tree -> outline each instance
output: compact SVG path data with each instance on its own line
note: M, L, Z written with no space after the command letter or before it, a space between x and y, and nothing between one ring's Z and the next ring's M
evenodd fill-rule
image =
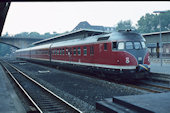
M31 32L29 35L30 38L39 38L40 36L40 34L36 32Z
M116 27L116 30L123 30L130 29L134 29L136 28L132 26L132 24L131 20L122 21L121 19L120 23L119 21Z
M150 14L148 13L141 17L139 21L138 19L137 26L137 30L139 33L143 33L158 32L159 30L159 26L160 28L159 21L159 16L161 19L161 27L162 31L165 31L170 30L170 18L169 20L170 16L170 11L166 12L168 13L154 14Z
M161 27L162 31L166 31L170 30L170 9L169 11L165 13L161 13L160 15L161 21Z
M29 33L27 32L24 32L14 35L14 37L24 38L28 38L29 37Z

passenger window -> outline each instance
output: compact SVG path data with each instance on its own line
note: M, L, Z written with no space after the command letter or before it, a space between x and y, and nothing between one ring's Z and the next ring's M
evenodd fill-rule
M76 56L76 48L74 48L74 56Z
M59 55L59 49L57 49L57 55Z
M72 48L69 48L69 50L68 54L71 55L72 55Z
M133 43L131 42L126 42L126 49L133 49Z
M134 45L135 49L141 49L141 45L140 42L134 42Z
M63 55L65 54L64 49L63 47L62 51Z
M78 55L81 55L81 49L82 48L78 47Z
M141 42L142 46L142 48L146 48L146 46L145 42Z
M86 57L87 53L87 47L84 47L84 54Z
M113 42L112 45L112 50L117 50L117 42Z
M62 49L60 49L60 56L62 53Z
M107 50L107 43L104 43L104 50Z
M118 46L119 51L120 49L124 49L124 42L120 42L119 41Z
M68 48L66 48L66 55L68 55Z

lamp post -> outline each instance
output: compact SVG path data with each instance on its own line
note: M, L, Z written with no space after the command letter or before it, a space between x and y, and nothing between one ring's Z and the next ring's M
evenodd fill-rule
M159 50L160 56L160 58L161 62L160 60L161 64L162 67L162 40L161 27L161 16L159 14L159 18L160 32L160 45L159 43L160 47L160 52ZM160 14L161 13L165 13L169 11L155 11L152 13L159 13Z

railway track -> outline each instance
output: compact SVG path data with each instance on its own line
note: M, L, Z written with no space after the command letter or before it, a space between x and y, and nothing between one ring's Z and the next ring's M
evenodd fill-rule
M130 87L131 87L142 90L153 93L159 93L166 92L170 91L170 87L164 86L163 86L156 84L148 83L146 82L147 80L145 81L132 83L123 83L125 82L121 83L117 82L113 80L110 80L98 77L94 77L95 78L101 79L104 80L111 82L113 82L123 85ZM160 79L169 78L170 78L169 76L164 76L162 75L158 76L160 75L155 75L151 77L159 77ZM92 77L94 76L89 76L85 74L83 74L81 73L82 76L85 76ZM155 81L155 80L151 78L149 79L148 80L156 82ZM81 74L78 72L74 72L72 73L77 73ZM67 71L71 72L68 70L67 70Z
M81 111L70 104L55 94L51 91L46 88L36 81L31 78L27 75L15 67L8 63L3 61L1 61L1 64L5 70L21 89L27 97L32 103L36 109L34 112L47 113L82 113L82 111Z
M144 81L140 81L133 83L121 83L121 84L129 87L133 87L138 89L147 91L148 92L157 93L161 93L170 91L170 86L169 85L161 84L149 81L143 80Z
M170 75L160 74L152 73L151 76L148 77L149 80L157 82L162 82L163 83L170 84Z

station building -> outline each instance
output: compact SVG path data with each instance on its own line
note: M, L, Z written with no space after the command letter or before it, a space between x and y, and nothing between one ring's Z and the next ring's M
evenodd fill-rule
M162 31L161 33L162 37L161 35L162 39L162 47L164 48L160 49L160 32L155 32L142 34L143 36L146 40L146 44L150 52L150 55L154 57L155 56L159 57L157 55L157 53L160 51L162 51L162 56L165 57L170 58L170 31Z

